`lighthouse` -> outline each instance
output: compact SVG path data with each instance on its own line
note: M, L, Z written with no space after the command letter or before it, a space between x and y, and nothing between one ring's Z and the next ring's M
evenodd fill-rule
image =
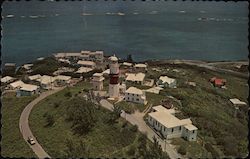
M118 59L115 55L110 57L109 58L109 64L110 72L109 77L110 75L109 91L109 97L112 98L118 98L119 96L119 86L118 82L119 78L119 68Z

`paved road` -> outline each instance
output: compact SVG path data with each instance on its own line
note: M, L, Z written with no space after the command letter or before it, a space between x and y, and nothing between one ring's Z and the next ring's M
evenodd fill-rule
M214 71L221 73L226 73L236 76L243 78L244 78L248 79L249 75L250 74L244 73L243 73L227 69L219 68L214 65L216 64L225 63L223 64L227 63L225 62L209 63L197 61L187 60L172 60L174 61L169 61L169 62L177 64L186 64L195 66L208 69ZM226 62L229 63L233 63L246 64L246 62Z
M24 139L27 143L32 149L35 154L36 154L38 158L51 158L44 150L38 142L35 137L32 133L30 129L28 121L30 113L33 107L39 102L43 99L50 95L51 95L63 89L65 87L62 87L55 90L48 91L44 92L38 97L27 105L23 111L20 117L19 122L19 127L20 131L22 134ZM30 135L34 140L35 140L36 144L31 146L27 141L27 140Z
M121 117L122 117L132 124L135 125L137 125L139 130L140 131L146 134L149 140L153 141L153 137L156 136L159 143L161 146L162 150L168 153L169 157L175 159L179 158L183 158L184 157L177 153L177 151L166 141L165 141L158 137L158 135L147 125L143 119L144 113L142 113L138 112L138 111L133 114L128 114L123 111L122 112ZM102 106L107 109L113 111L113 105L106 100L104 99L103 98L100 102L101 106Z

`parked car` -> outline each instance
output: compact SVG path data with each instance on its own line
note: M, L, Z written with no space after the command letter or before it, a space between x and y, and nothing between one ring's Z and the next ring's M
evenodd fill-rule
M32 145L36 144L35 143L34 139L32 137L28 137L28 142Z

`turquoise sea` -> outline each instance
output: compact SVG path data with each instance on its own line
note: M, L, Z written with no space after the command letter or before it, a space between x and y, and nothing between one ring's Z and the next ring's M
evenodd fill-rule
M108 55L115 54L120 57L125 57L129 54L132 54L135 60L158 59L188 59L211 60L248 60L248 2L186 2L162 1L158 2L150 1L89 1L48 1L44 2L35 1L29 2L23 1L21 2L4 2L2 8L2 39L1 43L2 47L2 62L13 62L20 64L32 61L39 57L49 56L53 53L62 52L78 52L81 50L103 50Z

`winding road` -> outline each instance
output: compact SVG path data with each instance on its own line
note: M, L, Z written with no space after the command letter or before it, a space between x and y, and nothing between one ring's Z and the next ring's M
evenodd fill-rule
M66 87L61 87L54 90L47 91L42 93L34 100L27 105L23 111L20 117L19 122L19 128L22 135L24 139L33 151L37 156L39 158L51 158L48 154L42 147L38 142L35 137L32 133L29 126L29 116L33 107L42 100L47 97L65 88ZM30 145L27 140L29 138L27 137L32 137L36 143L34 145Z

